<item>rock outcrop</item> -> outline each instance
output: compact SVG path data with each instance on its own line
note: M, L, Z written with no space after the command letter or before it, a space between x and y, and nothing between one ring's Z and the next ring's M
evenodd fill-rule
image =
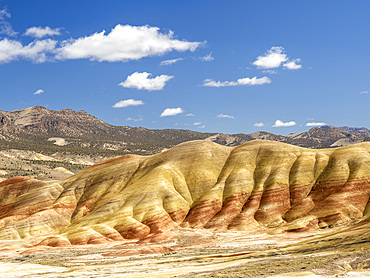
M59 183L49 183L18 177L0 182L0 240L29 239L34 244L54 246L101 243L114 240L136 240L147 241L179 227L211 229L217 231L232 230L262 232L297 232L341 225L349 225L370 216L370 143L363 143L335 149L312 150L272 141L255 140L236 147L228 147L205 141L195 141L184 143L158 154L150 156L126 155L93 165Z

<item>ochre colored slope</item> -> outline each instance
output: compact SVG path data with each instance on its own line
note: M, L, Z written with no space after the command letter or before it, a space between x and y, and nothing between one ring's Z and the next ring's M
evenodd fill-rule
M57 246L76 244L102 243L113 240L142 239L179 227L204 228L218 231L233 230L273 231L278 232L289 231L296 232L328 226L350 224L370 216L370 143L363 143L336 149L311 150L276 142L255 140L233 148L205 141L195 141L181 144L167 151L147 157L128 155L96 164L57 184L49 184L24 178L13 178L0 183L0 239L12 239L29 238L46 245Z

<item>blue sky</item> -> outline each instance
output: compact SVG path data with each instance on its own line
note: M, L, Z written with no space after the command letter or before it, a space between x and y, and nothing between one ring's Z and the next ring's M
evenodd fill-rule
M248 133L262 130L278 134L286 134L304 131L324 123L336 126L370 126L370 67L370 1L106 1L43 1L0 1L0 110L8 111L41 105L53 110L66 109L83 110L113 125L126 125L150 128L179 128L205 132Z

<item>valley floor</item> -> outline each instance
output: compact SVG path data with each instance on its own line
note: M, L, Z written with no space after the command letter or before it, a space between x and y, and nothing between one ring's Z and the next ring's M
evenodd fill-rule
M0 254L0 277L156 277L298 277L370 277L370 248L369 234L361 238L351 238L347 231L330 232L327 236L324 231L318 231L315 235L309 233L270 235L255 235L242 232L214 233L202 230L182 229L176 232L175 239L167 242L137 244L133 242L115 242L108 245L90 245L56 248L42 246L12 250L7 249L2 244Z

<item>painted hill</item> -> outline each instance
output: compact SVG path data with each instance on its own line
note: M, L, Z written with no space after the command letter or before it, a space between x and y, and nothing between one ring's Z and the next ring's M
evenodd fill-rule
M278 142L255 140L236 147L228 147L205 141L194 141L182 144L161 153L150 156L127 155L102 162L87 168L59 183L43 182L21 177L11 178L0 183L0 239L27 242L32 245L64 246L74 244L89 244L113 241L137 240L144 242L167 239L167 233L182 227L223 231L230 230L279 233L284 231L295 232L350 225L370 216L370 143L363 143L341 148L317 150L302 148Z

